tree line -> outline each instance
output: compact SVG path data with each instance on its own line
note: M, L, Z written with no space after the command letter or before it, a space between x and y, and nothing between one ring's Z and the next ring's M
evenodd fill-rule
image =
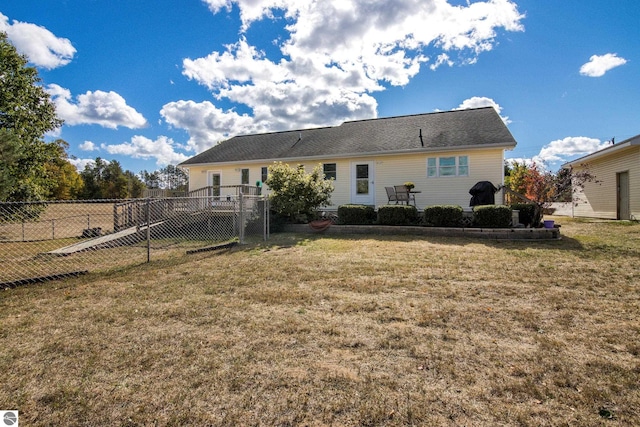
M181 169L171 165L153 172L143 171L138 174L123 169L118 161L98 158L86 165L82 172L76 169L68 155L68 143L61 139L50 142L45 141L44 135L59 128L64 122L58 118L49 94L43 89L36 68L27 66L28 60L24 55L20 55L9 41L5 33L0 32L0 202L87 199L117 199L142 197L145 188L165 188L175 190L186 190L188 186L188 177Z

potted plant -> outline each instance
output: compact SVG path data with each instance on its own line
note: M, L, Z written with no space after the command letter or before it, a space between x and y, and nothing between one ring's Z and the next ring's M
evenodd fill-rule
M414 187L415 189L415 184L412 182L405 182L404 185L407 190L407 192L411 191Z

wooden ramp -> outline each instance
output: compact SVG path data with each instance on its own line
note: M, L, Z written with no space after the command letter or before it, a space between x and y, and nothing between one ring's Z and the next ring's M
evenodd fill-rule
M79 252L100 247L104 245L113 244L113 246L117 245L117 240L122 240L140 233L146 231L147 227L140 227L134 226L118 232L98 237L88 240L80 242L47 252L45 253L49 254L62 256L69 255ZM165 221L162 221L151 225L151 228L162 224Z

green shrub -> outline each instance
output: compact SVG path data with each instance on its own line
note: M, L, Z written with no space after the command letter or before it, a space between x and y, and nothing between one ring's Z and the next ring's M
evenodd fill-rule
M501 205L485 205L483 206L475 206L473 211L474 225L485 228L506 228L510 226L512 218L512 211L510 207Z
M378 224L385 225L413 225L417 223L418 219L418 212L416 206L398 205L385 205L378 208Z
M456 227L461 225L463 216L463 209L461 206L453 205L437 205L433 206L430 206L424 209L424 222L427 226L444 227Z
M348 204L346 205L342 205L338 207L338 220L340 224L351 225L364 225L373 224L376 219L375 209L371 206L363 205Z
M291 222L306 222L314 218L319 208L331 205L330 198L331 194L334 190L333 181L324 179L322 165L317 165L310 174L306 174L303 168L290 166L281 162L276 162L268 167L268 177L265 183L271 190L270 198L271 208L281 216L285 217Z
M514 210L519 210L518 221L525 226L535 226L534 222L536 215L536 211L537 205L532 203L519 203L515 204L512 204L511 207Z
M270 232L275 233L283 232L285 228L285 225L293 223L288 217L280 215L277 211L270 210L269 219L269 224Z

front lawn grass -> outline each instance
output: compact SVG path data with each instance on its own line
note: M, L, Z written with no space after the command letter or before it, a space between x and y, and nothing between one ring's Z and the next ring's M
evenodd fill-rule
M477 426L640 425L640 225L636 223L596 222L554 218L562 224L562 241L491 241L462 238L394 236L338 236L275 234L269 241L123 269L119 271L17 288L0 292L0 409L19 409L22 425L359 425L364 426L459 425Z

